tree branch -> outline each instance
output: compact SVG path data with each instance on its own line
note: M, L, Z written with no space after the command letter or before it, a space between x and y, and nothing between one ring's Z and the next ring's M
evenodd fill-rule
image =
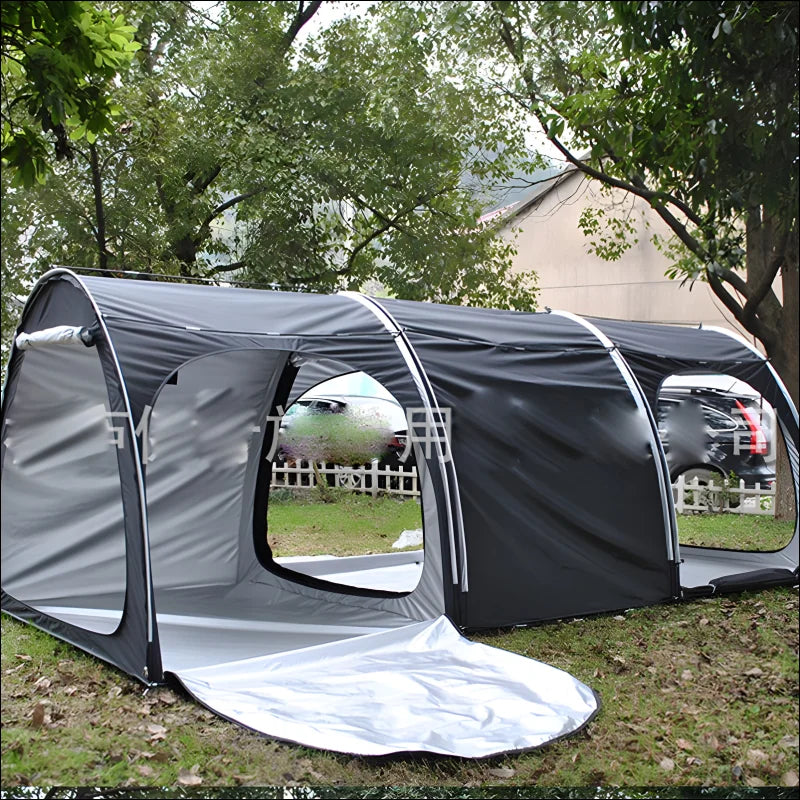
M395 220L387 220L384 225L379 228L374 230L351 251L346 267L342 268L341 270L337 270L337 275L345 275L351 272L353 267L356 255L374 240L387 231L395 225Z
M787 236L784 234L782 246L779 249L779 251L770 261L766 269L752 288L748 282L748 288L750 293L743 308L742 323L746 325L746 322L754 317L760 304L764 301L771 289L772 284L785 260L784 255L785 244Z
M205 274L208 276L226 272L231 272L246 266L246 261L240 261L229 264L224 264L216 265L208 269L208 270Z
M283 44L284 50L288 50L292 45L299 32L302 28L311 18L315 14L322 4L322 0L313 0L306 8L304 0L299 0L296 14L289 28L284 37Z
M197 195L202 194L220 173L222 169L222 165L218 164L211 169L205 176L192 182L193 193Z
M102 190L102 176L99 164L97 149L94 143L90 143L89 149L92 184L94 199L96 222L95 238L97 243L99 255L99 265L101 269L108 269L108 255L106 237L106 224Z
M761 340L768 352L774 344L775 337L772 329L755 316L746 323L743 317L743 306L728 292L717 274L707 269L706 273L710 287L714 293L739 322L748 330Z
M247 199L265 191L265 187L260 187L236 196L226 201L219 205L210 212L203 221L201 225L201 230L208 228L213 220L230 208L239 203Z
M544 102L541 98L536 86L531 68L525 66L522 48L522 37L520 32L515 36L508 21L504 16L497 3L492 3L499 25L498 34L517 65L527 92L525 107L536 117L547 137L570 163L586 174L607 184L635 194L652 205L658 202L665 201L674 206L698 227L702 226L702 219L686 204L678 198L670 194L649 189L640 176L634 175L630 182L616 178L601 170L596 169L572 154L568 148L554 135L548 133L549 128L544 119L541 107ZM607 156L617 165L620 160L606 144ZM547 103L563 120L564 116L559 108ZM519 98L512 95L518 103Z

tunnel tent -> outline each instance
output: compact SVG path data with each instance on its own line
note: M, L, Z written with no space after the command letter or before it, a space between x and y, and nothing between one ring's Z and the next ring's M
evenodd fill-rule
M118 666L148 684L173 673L201 703L269 736L361 755L415 750L476 757L533 747L579 730L598 710L593 691L561 670L466 640L460 632L643 606L702 592L797 581L798 534L779 552L748 554L679 547L668 471L651 409L660 383L670 372L714 369L746 380L773 403L787 446L797 492L797 413L771 367L758 352L725 333L583 319L566 313L530 314L368 298L351 292L328 296L86 277L59 268L40 278L24 310L11 355L2 405L2 608ZM397 592L336 584L333 573L290 570L273 558L265 535L271 471L270 448L282 409L306 387L347 372L365 372L437 434L414 446L422 495L424 550L416 586ZM337 572L391 573L408 567L408 553L338 558Z

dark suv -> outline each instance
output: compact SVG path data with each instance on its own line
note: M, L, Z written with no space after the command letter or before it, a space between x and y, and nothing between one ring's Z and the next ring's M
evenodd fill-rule
M686 388L668 387L659 392L657 413L658 431L664 448L673 483L682 473L688 482L697 477L700 483L705 483L710 479L729 478L731 471L749 487L757 483L766 488L775 480L772 432L773 411L768 407L762 407L757 397L709 388Z

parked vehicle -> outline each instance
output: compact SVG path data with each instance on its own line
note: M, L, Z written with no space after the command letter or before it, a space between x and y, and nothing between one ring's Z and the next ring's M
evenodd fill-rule
M287 411L281 423L280 430L284 436L298 416L306 414L342 414L353 410L368 414L372 413L385 420L393 430L393 435L387 443L387 453L381 460L385 465L396 466L403 464L410 467L415 464L413 451L408 453L404 460L407 442L407 421L405 411L397 401L379 397L356 395L319 395L307 393L297 400Z
M698 478L700 484L707 484L712 478L717 485L732 473L749 487L758 483L763 487L771 486L775 478L775 463L772 409L757 396L706 387L671 387L661 389L658 399L657 418L659 435L664 448L673 483L682 474L687 482Z

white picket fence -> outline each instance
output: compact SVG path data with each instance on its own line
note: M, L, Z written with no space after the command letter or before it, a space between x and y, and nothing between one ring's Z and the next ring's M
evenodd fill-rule
M329 484L356 492L365 493L375 496L379 494L388 494L409 497L419 497L419 482L416 468L412 466L396 468L381 466L377 460L369 464L356 467L348 467L318 462L317 468L321 476L328 480L328 476L333 476L333 480ZM311 464L308 460L273 464L271 488L300 488L311 489L317 485L317 477Z
M749 489L741 479L735 486L721 480L718 485L713 480L707 485L700 484L698 477L687 482L682 474L673 485L673 495L677 514L719 512L761 515L773 515L775 489L757 484ZM372 495L387 494L408 497L419 497L419 482L416 468L412 466L392 467L381 466L377 460L369 464L357 467L347 467L321 462L317 464L318 471L330 485ZM308 460L273 464L271 488L310 489L317 485L317 477L311 464Z
M716 512L761 515L774 515L775 487L761 487L760 483L756 483L754 487L748 488L743 480L739 480L737 485L719 478L719 483L715 483L713 479L706 485L701 485L697 477L687 482L682 474L673 485L673 495L677 514Z

